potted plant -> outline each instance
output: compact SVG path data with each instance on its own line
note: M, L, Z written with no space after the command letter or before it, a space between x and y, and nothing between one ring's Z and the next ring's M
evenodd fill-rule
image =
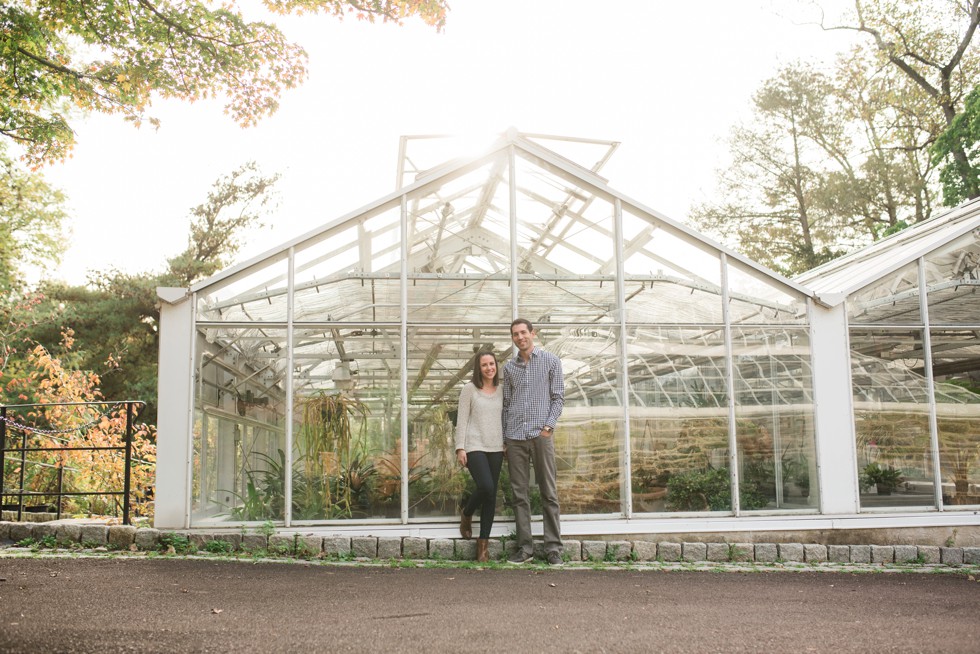
M890 495L898 486L904 480L900 470L890 465L886 467L882 467L875 463L869 463L862 469L861 478L862 488L867 489L875 485L878 495Z

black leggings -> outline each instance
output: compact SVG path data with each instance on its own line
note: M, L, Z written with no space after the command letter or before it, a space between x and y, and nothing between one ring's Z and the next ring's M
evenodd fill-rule
M480 511L480 529L479 538L484 539L489 538L493 523L496 505L497 485L503 461L503 452L492 452L475 451L467 453L467 466L476 485L476 490L470 497L464 508L464 513L471 517L479 507Z

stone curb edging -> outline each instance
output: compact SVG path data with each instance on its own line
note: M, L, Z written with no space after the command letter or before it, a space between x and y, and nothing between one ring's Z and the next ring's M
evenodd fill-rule
M179 542L185 549L218 552L267 550L272 553L285 555L364 559L403 559L474 560L476 555L475 540L440 538L281 534L169 531L134 526L97 524L0 522L0 543L14 544L27 540L60 546L154 551ZM564 540L564 559L573 562L639 562L832 563L874 565L881 564L980 565L980 547L950 547L923 545L833 545L790 543L748 543L656 542L644 540ZM490 560L502 560L517 548L513 539L490 539ZM544 559L542 543L535 542L535 558Z

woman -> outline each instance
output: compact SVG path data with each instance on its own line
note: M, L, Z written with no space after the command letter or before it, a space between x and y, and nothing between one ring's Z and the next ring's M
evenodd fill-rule
M455 443L457 459L461 465L468 468L477 488L461 510L460 534L464 538L472 538L472 516L479 507L480 513L480 530L477 542L477 562L489 561L488 546L495 510L498 479L501 469L504 451L502 425L503 393L499 384L498 363L494 352L480 352L476 358L471 383L466 384L460 393Z

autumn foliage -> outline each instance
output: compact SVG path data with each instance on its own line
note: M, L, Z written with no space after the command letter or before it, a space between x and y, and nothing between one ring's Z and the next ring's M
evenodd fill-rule
M74 333L66 329L62 334L61 356L56 356L42 345L34 345L25 355L16 375L0 372L3 396L19 403L6 405L7 450L4 471L5 488L18 487L21 473L20 448L45 448L52 452L27 452L23 469L25 491L53 492L57 489L59 469L63 471L63 490L74 492L108 492L124 490L125 456L124 450L55 450L66 447L120 447L125 445L127 419L125 402L106 401L102 396L98 373L70 368ZM154 483L156 430L154 426L136 422L136 413L141 405L136 403L132 425L131 516L152 516L152 490ZM123 496L106 494L72 496L64 498L61 510L63 515L122 516ZM35 496L25 501L25 505L53 505L55 496Z

